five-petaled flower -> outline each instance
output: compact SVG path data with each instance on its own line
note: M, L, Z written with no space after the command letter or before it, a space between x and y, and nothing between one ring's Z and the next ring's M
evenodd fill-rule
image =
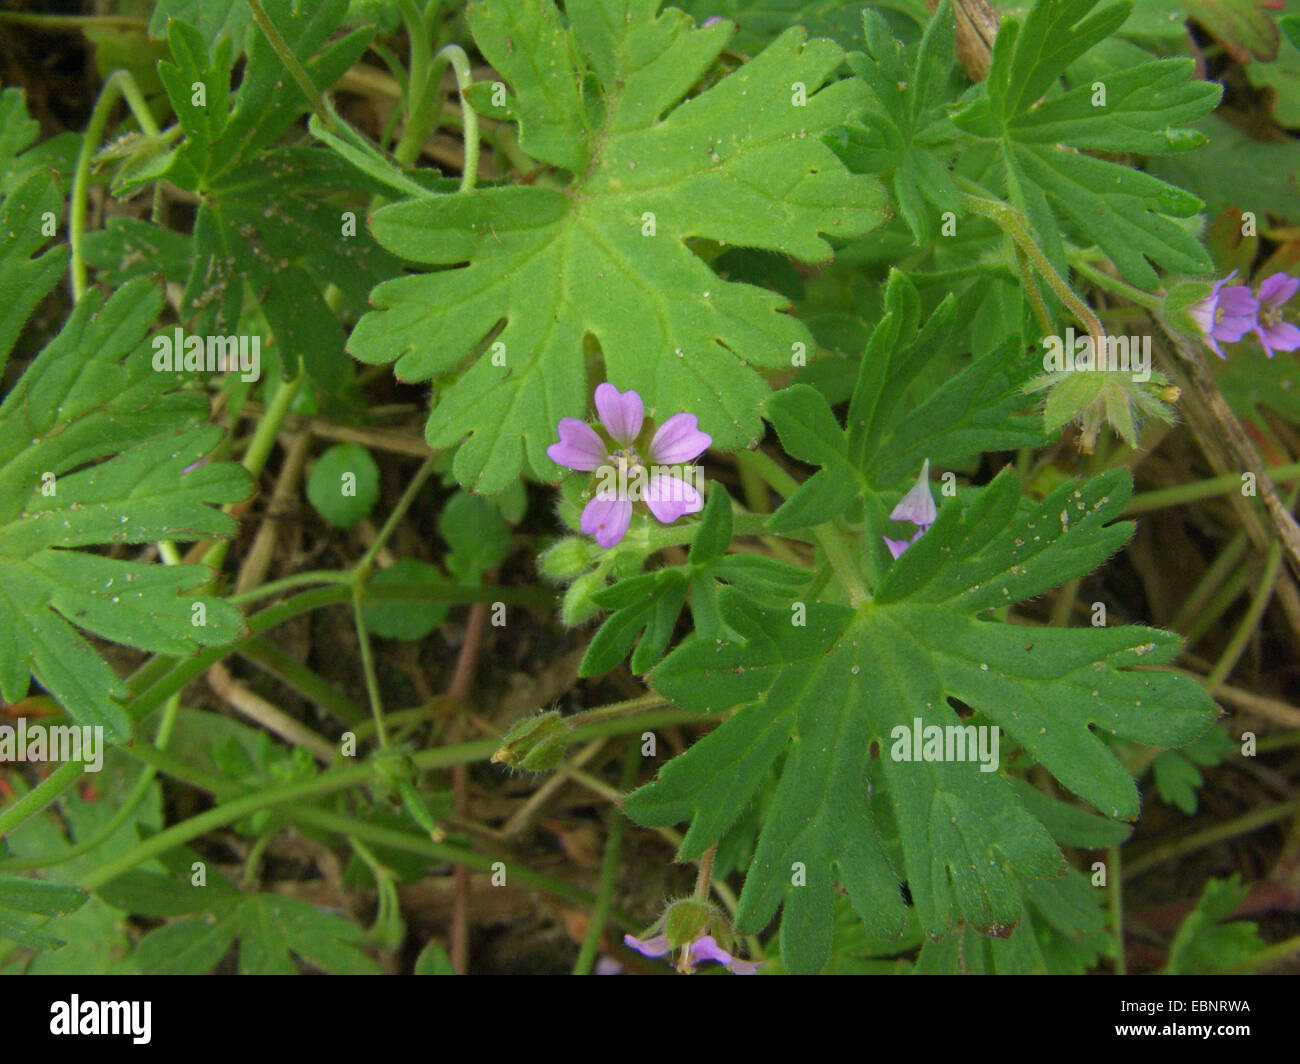
M917 541L934 522L937 516L937 511L929 486L929 459L927 458L916 483L894 508L889 517L894 521L906 521L917 525L917 530L911 540L894 540L887 537L882 537L895 560L913 543Z
M695 414L678 412L652 432L645 420L644 402L635 391L619 392L613 384L603 383L596 388L594 398L603 433L575 417L562 418L558 425L559 442L548 447L547 454L557 464L580 472L601 472L603 483L581 513L580 528L605 549L617 545L628 529L635 501L643 501L651 514L660 522L669 525L684 515L701 511L704 501L698 489L683 478L688 466L710 446L712 437L699 430Z
M1273 358L1275 351L1291 352L1300 347L1300 327L1282 320L1282 308L1300 289L1300 280L1283 273L1275 273L1262 282L1258 291L1259 304L1258 321L1253 330L1269 358Z
M1218 342L1237 342L1257 326L1256 317L1260 304L1247 285L1227 285L1237 275L1235 270L1227 277L1215 282L1209 295L1188 308L1187 312L1200 328L1203 340L1220 359L1227 359Z

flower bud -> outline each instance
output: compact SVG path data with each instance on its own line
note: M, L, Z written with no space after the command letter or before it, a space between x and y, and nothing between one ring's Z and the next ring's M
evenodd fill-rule
M560 539L540 556L538 566L543 576L556 583L569 583L592 566L596 560L591 556L588 538L571 536Z
M671 904L665 914L664 928L671 948L677 949L700 938L710 923L714 911L708 904L695 899L684 899Z
M601 608L591 597L605 587L605 581L601 572L591 572L578 577L566 591L561 608L561 619L566 626L574 627L583 623L595 614Z
M546 771L555 767L563 757L569 743L570 727L558 711L549 711L533 717L526 718L515 724L503 738L502 744L492 756L491 761L534 772Z

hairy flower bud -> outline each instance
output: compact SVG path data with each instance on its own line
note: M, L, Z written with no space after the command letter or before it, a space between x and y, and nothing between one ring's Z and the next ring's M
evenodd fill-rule
M534 772L547 771L554 768L563 757L568 745L571 729L558 711L550 711L522 720L513 726L504 737L501 746L492 756L491 761Z

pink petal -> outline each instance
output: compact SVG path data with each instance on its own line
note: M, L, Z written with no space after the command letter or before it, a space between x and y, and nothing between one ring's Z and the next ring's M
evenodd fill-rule
M657 430L650 445L650 461L657 464L670 465L690 463L705 451L712 443L711 436L699 430L696 415L689 413L679 413L667 419Z
M655 958L665 956L670 950L668 936L664 934L644 940L640 940L629 934L625 934L624 943L630 948L645 956Z
M937 512L929 484L929 460L925 459L922 470L916 483L896 506L889 516L892 521L909 521L919 526L927 527L935 522Z
M595 403L600 419L612 438L621 445L625 446L633 441L640 431L644 415L644 405L638 393L631 390L621 393L611 383L602 383L595 389Z
M690 947L692 965L697 965L706 961L713 961L725 965L729 965L734 962L735 958L716 944L716 940L711 936L705 936L693 942Z
M1272 358L1276 351L1290 352L1300 348L1300 328L1285 321L1265 329L1256 329L1256 333L1268 357Z
M904 553L910 544L908 540L895 540L882 536L893 558L897 559Z
M656 519L664 524L671 524L683 515L698 512L703 508L703 498L693 486L676 476L652 473L644 494L643 500Z
M1258 295L1260 302L1275 307L1280 307L1289 301L1300 289L1300 279L1290 277L1288 274L1279 272L1272 275L1263 282L1260 286Z
M557 464L574 470L589 472L596 470L607 461L606 446L593 428L577 418L567 417L561 419L558 425L559 442L548 447L547 453L551 460Z
M624 536L628 528L632 512L632 502L615 498L604 498L598 495L586 504L580 519L580 528L583 533L594 536L599 546L607 549L617 544Z

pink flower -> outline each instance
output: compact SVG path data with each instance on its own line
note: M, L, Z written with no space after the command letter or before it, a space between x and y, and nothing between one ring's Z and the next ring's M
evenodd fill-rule
M745 975L756 974L761 962L751 962L737 959L720 947L712 936L705 935L689 943L690 956L689 963L692 968L705 961L714 961L723 965L734 974ZM666 956L672 949L666 932L642 941L629 934L624 936L624 943L647 957L656 958Z
M642 501L659 522L669 525L685 514L698 512L704 506L700 491L684 479L688 465L709 447L713 438L699 430L695 414L676 413L650 434L650 427L645 425L644 404L636 391L619 392L611 383L601 383L593 396L604 434L577 418L561 418L557 428L560 441L548 447L547 454L556 464L578 471L600 473L600 486L583 511L579 524L583 533L593 535L600 546L607 549L619 543L629 527L634 502Z
M1188 308L1187 312L1200 327L1203 341L1222 359L1227 358L1217 342L1237 342L1257 326L1256 317L1260 304L1246 285L1224 286L1237 274L1235 270L1227 277L1216 282L1208 296Z
M1283 320L1282 308L1300 289L1300 280L1283 273L1275 273L1261 283L1258 292L1259 304L1258 321L1254 329L1255 333L1267 355L1272 358L1276 350L1290 352L1300 348L1300 328Z
M894 540L887 537L882 537L895 560L912 544L916 542L934 522L937 516L937 511L929 486L929 459L926 459L917 482L896 506L890 514L890 520L911 522L918 526L917 533L909 540Z

